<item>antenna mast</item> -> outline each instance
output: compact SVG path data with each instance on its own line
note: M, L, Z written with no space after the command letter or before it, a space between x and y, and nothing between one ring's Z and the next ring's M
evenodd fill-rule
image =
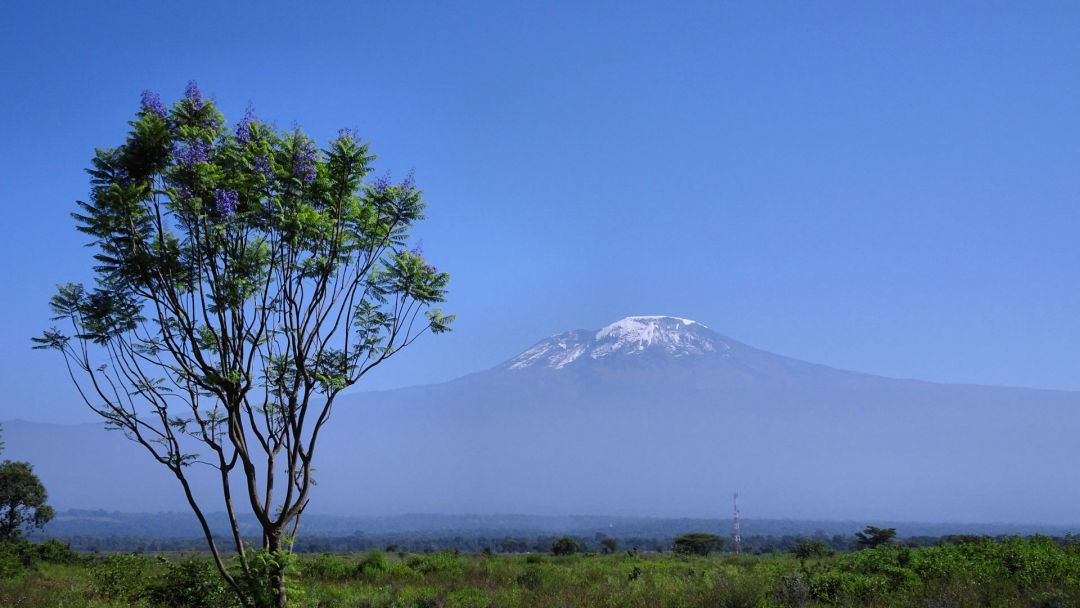
M740 514L737 501L739 495L737 491L733 495L734 512L733 523L733 537L735 554L741 553L741 539Z

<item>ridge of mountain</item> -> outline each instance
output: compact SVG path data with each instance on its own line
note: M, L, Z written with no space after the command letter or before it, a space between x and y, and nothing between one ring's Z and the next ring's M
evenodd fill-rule
M810 519L1069 522L1080 499L1080 484L1065 483L1080 455L1073 429L1080 428L1080 392L938 383L888 378L833 368L766 352L727 338L699 323L674 317L628 317L597 330L579 330L553 336L497 366L444 383L342 395L320 438L315 506L339 513L441 512L446 513L607 513L624 516L708 516L727 509L732 491L738 491L745 515ZM91 425L48 429L15 422L5 429L5 457L31 461L59 508L96 508L153 511L183 508L183 494L137 446ZM198 493L214 496L214 471L192 466ZM71 467L72 462L95 462L94 467Z

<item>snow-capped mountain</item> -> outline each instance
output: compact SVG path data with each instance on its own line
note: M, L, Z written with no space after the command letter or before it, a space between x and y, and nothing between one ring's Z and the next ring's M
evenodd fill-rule
M313 512L386 514L403 512L682 515L726 514L732 491L738 490L746 508L758 516L874 520L870 519L1074 522L1080 491L1073 465L1080 460L1080 445L1073 436L1080 425L1080 392L927 383L845 371L764 351L724 336L695 321L670 317L627 317L598 330L565 332L542 341L502 364L446 383L341 396L319 442L317 495L312 499ZM99 508L147 511L187 509L183 492L138 447L97 425L57 428L5 422L6 457L33 462L56 508ZM192 467L209 489L216 483L216 470ZM101 463L89 471L70 467L75 460Z
M544 340L507 362L505 366L513 370L541 367L561 370L564 366L621 355L635 357L654 355L672 358L706 355L726 355L733 349L733 342L711 331L707 326L691 320L667 316L630 316L615 322L597 331L577 330L563 333Z

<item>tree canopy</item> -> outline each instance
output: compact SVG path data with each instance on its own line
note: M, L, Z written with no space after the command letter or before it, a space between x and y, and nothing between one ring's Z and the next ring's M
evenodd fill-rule
M45 487L33 472L33 467L29 463L6 460L0 464L0 542L9 541L16 541L21 538L24 528L41 528L54 517L54 510L46 504L48 496Z
M411 239L410 228L424 217L423 193L410 175L396 183L387 174L371 179L375 157L356 133L344 128L322 148L299 128L282 132L250 110L232 127L193 81L181 99L168 108L155 93L145 91L127 139L118 147L97 149L90 170L91 193L72 216L95 248L94 285L65 284L51 300L56 319L67 325L46 330L36 343L62 352L70 375L88 406L145 449L176 477L201 524L220 571L247 606L271 603L246 590L259 577L258 564L282 564L288 556L254 559L243 545L236 522L236 501L244 502L262 525L264 552L288 554L283 538L294 531L309 498L317 440L340 393L425 332L444 333L453 319L432 306L444 300L450 275L435 268ZM220 481L222 504L233 524L233 541L242 569L238 579L227 572L188 478L192 465L210 466ZM273 566L274 605L285 606L284 565Z
M693 554L707 556L712 550L717 550L723 546L725 538L713 534L697 532L691 532L679 536L673 539L672 546L673 552L680 554Z
M863 531L855 533L857 543L863 547L874 548L882 544L888 543L895 537L897 533L895 528L879 528L875 526L867 526Z

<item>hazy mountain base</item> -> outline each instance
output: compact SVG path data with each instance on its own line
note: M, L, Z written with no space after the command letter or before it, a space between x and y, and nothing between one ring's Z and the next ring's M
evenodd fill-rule
M391 517L350 517L311 514L303 517L297 551L364 550L395 545L417 551L449 549L480 551L486 547L507 552L546 550L551 538L566 535L593 542L598 551L600 538L615 538L621 547L670 548L669 539L690 530L730 536L732 525L731 519L645 518L602 516L466 515L409 514ZM78 550L119 551L201 549L206 546L194 516L188 513L130 513L78 510L60 512L44 529L29 536L35 540L58 538ZM742 519L742 532L747 550L788 550L798 539L813 537L839 550L846 549L855 533L871 522L853 522L756 519ZM900 539L919 539L919 545L950 535L984 535L994 537L1041 534L1062 537L1080 527L1027 524L892 522L886 521L873 524L897 529ZM209 515L216 536L226 540L230 536L223 513ZM250 517L241 519L244 536L257 536L258 528Z
M317 481L310 512L371 515L382 513L606 513L624 517L674 514L707 517L728 511L732 491L739 490L744 514L760 517L796 516L816 520L1026 521L1070 524L1080 501L1080 484L1066 483L1080 454L1073 430L1080 427L1080 392L939 384L877 377L794 360L737 343L700 326L668 319L659 325L668 344L712 345L674 353L658 344L619 347L591 337L586 343L605 357L580 356L561 368L534 366L514 369L515 361L443 384L342 396L314 454ZM57 508L95 508L130 511L181 511L187 509L179 484L138 446L96 425L58 425L5 421L6 457L32 462ZM211 467L194 465L189 478L206 511L221 508L219 478Z

